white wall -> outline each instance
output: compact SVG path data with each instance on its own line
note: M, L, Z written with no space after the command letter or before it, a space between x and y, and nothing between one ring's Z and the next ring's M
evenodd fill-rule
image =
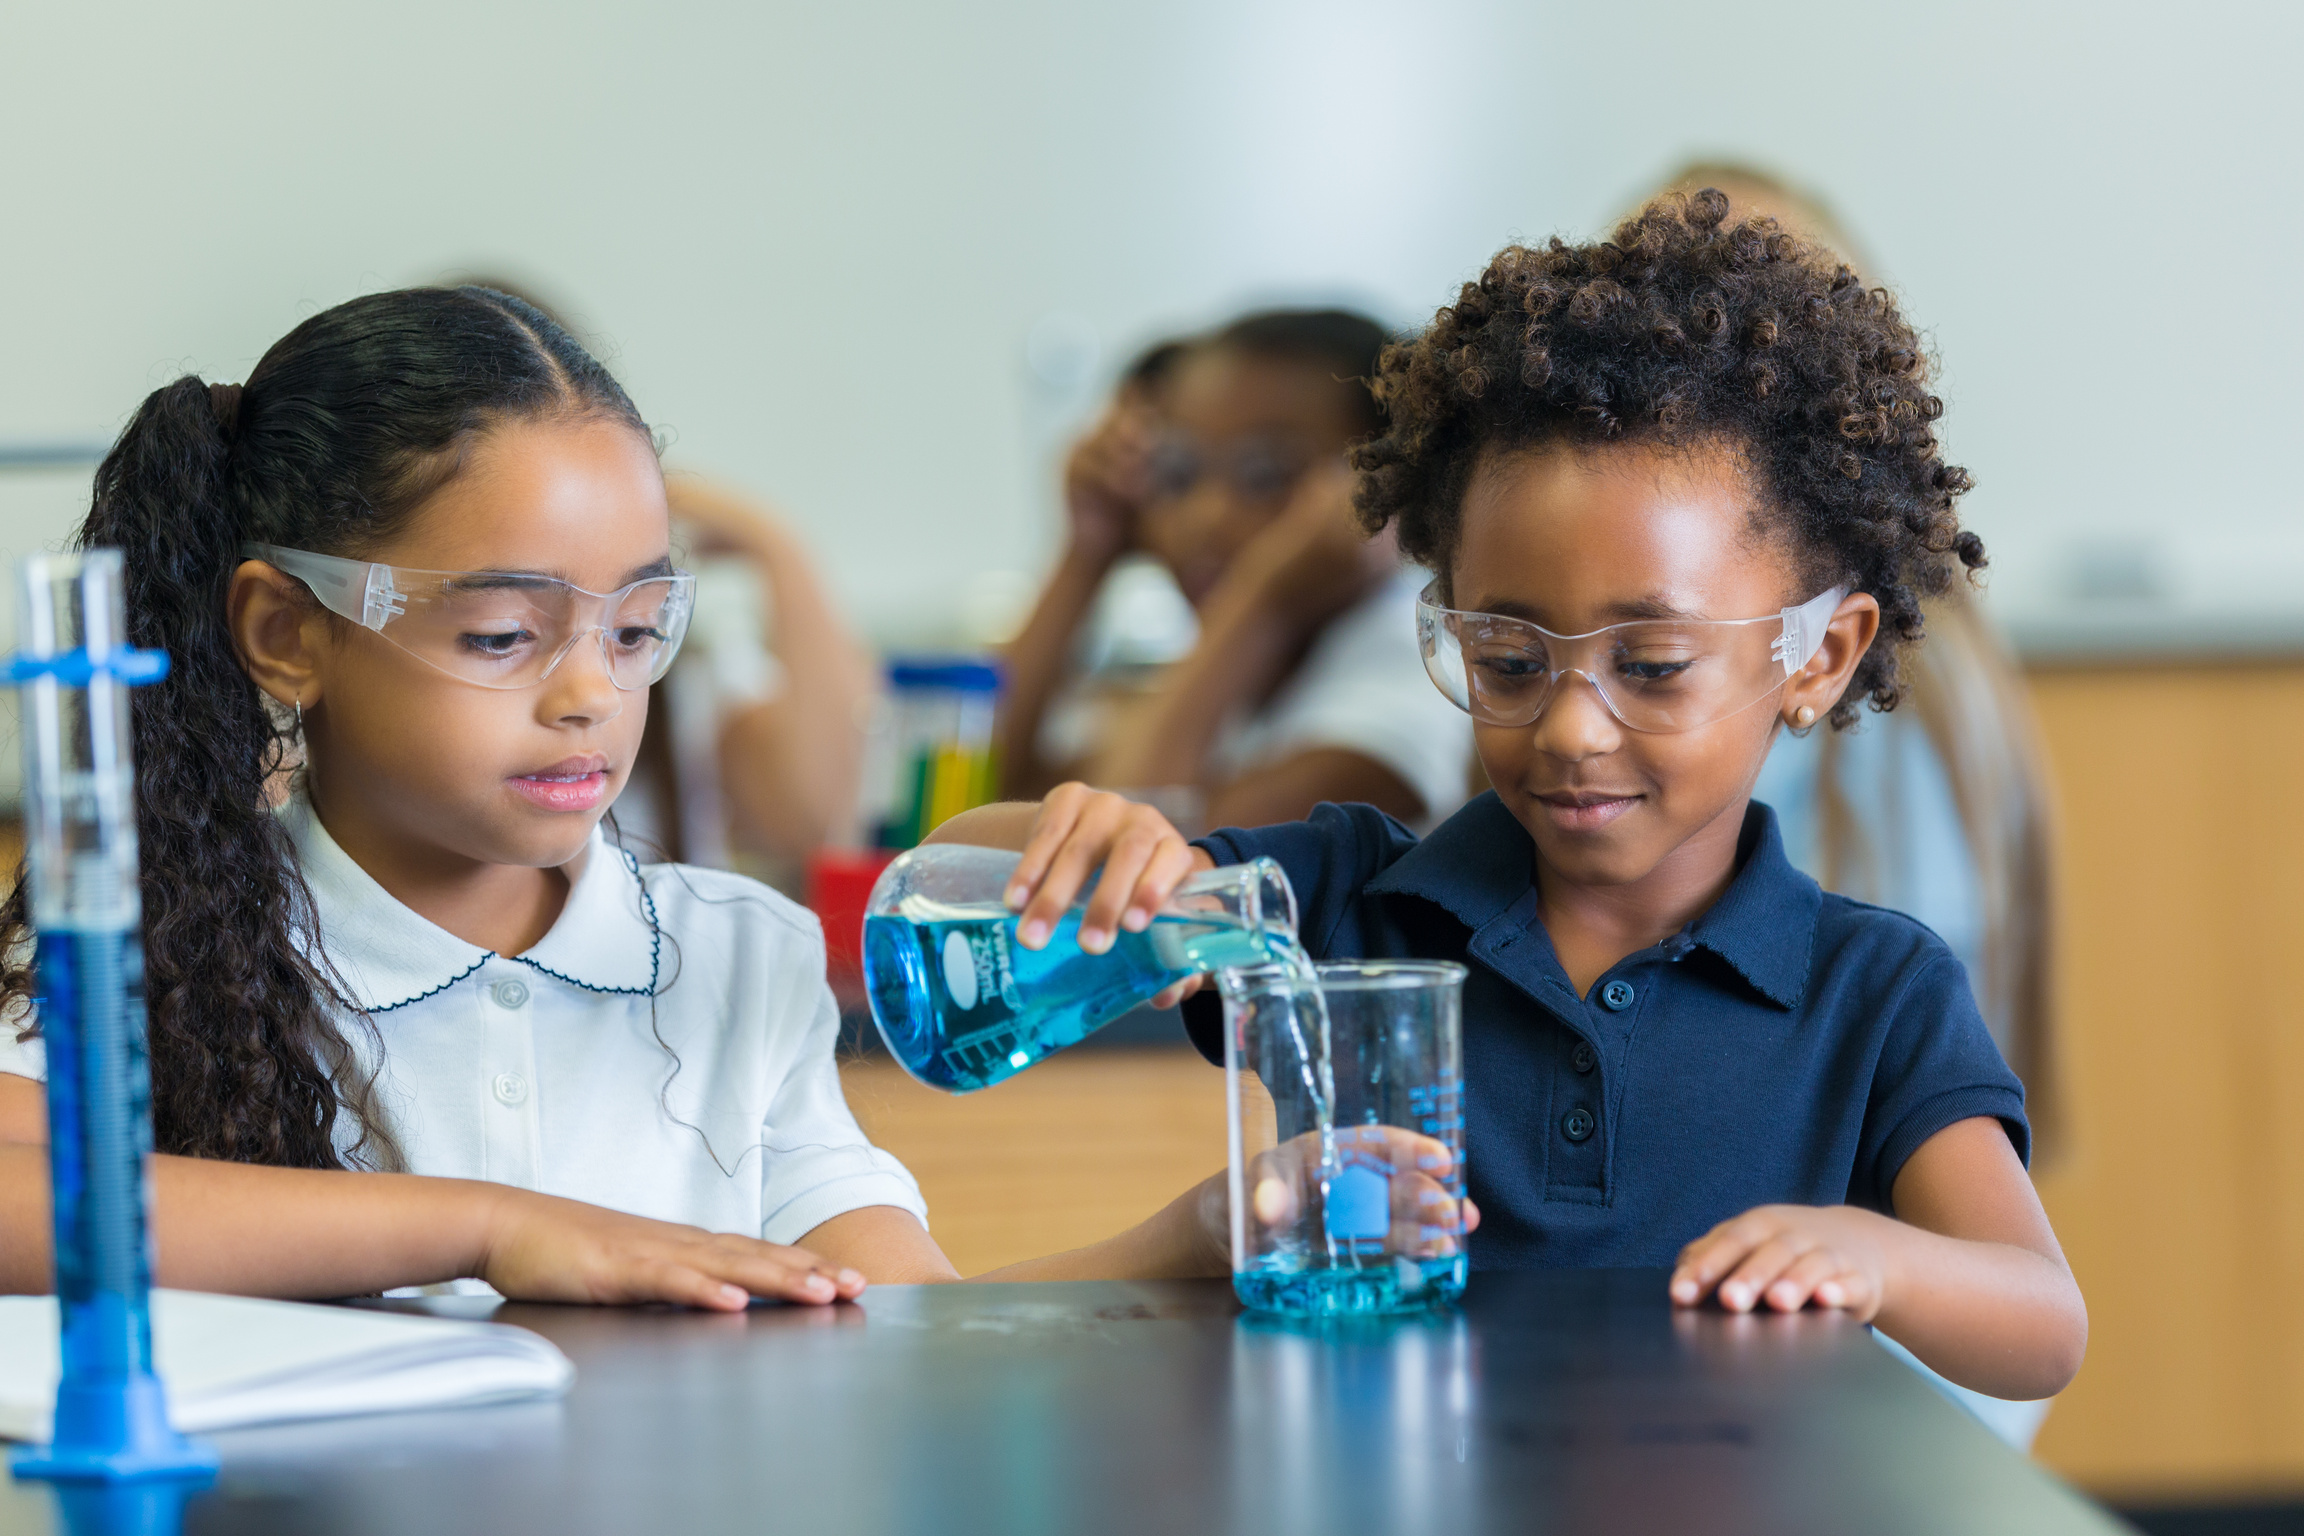
M2134 569L2187 595L2242 577L2269 611L2304 584L2284 434L2304 406L2297 283L2297 12L2283 6L1721 4L1319 3L1092 6L1033 0L946 5L411 3L353 8L255 4L71 6L25 0L0 32L0 439L108 436L142 395L184 367L234 380L296 319L356 292L481 269L528 280L595 333L681 463L727 473L789 505L870 627L893 638L951 628L965 602L1046 558L1054 534L1047 463L1059 434L1091 401L1075 373L1108 370L1139 340L1258 297L1346 296L1413 323L1508 238L1592 229L1689 152L1726 152L1775 164L1839 204L1947 355L1950 446L1981 478L1971 514L2001 551L1997 606L2020 620L2063 612L2075 580ZM0 477L0 547L57 540L78 510L75 476Z

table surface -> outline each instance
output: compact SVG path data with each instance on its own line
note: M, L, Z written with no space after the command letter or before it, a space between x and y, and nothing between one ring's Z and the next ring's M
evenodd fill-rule
M493 1315L548 1335L577 1362L577 1385L564 1401L307 1423L216 1434L225 1471L184 1510L185 1533L690 1533L768 1529L832 1533L1295 1532L1766 1532L1769 1536L2106 1532L2125 1528L1991 1436L1841 1316L1674 1313L1660 1271L1478 1274L1459 1312L1311 1327L1240 1314L1224 1282L885 1287L835 1310L759 1308L738 1316L501 1305ZM0 1534L174 1528L168 1510L133 1506L68 1522L49 1488L0 1481ZM436 1302L427 1308L471 1315L474 1302Z

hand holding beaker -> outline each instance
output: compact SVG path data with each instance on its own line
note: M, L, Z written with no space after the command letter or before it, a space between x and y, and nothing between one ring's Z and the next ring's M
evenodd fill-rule
M1473 1202L1455 1192L1455 1158L1446 1142L1394 1126L1357 1126L1336 1131L1332 1174L1323 1182L1323 1146L1316 1130L1296 1137L1251 1158L1246 1179L1249 1221L1268 1231L1289 1228L1308 1213L1330 1237L1361 1244L1364 1251L1427 1259L1454 1257L1460 1250L1460 1238L1477 1228L1479 1217Z

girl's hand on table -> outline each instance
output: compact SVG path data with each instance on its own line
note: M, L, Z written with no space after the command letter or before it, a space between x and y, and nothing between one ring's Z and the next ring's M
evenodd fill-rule
M1109 950L1121 931L1142 932L1186 877L1214 866L1209 856L1193 848L1160 812L1123 796L1075 782L1060 785L1046 797L1028 835L1006 899L1010 908L1019 912L1018 939L1027 949L1041 949L1098 868L1103 870L1081 920L1078 941L1085 953L1101 954ZM1163 992L1156 1005L1171 1006L1197 987L1198 977Z
M1748 1313L1763 1304L1786 1313L1810 1304L1844 1310L1865 1323L1878 1315L1888 1288L1886 1252L1881 1238L1886 1217L1852 1207L1760 1206L1721 1224L1682 1249L1669 1284L1675 1304L1692 1307L1715 1293L1726 1310Z
M865 1276L853 1269L830 1265L808 1250L633 1216L526 1191L504 1189L490 1217L486 1247L476 1275L512 1299L597 1304L669 1303L719 1311L741 1311L753 1297L816 1305L857 1298L866 1288Z

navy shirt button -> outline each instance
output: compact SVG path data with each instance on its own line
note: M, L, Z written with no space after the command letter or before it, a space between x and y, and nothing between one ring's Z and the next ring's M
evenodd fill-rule
M1620 978L1609 982L1602 988L1600 999L1604 1007L1612 1011L1622 1011L1630 1007L1636 999L1636 991L1630 983Z
M1562 1120L1562 1132L1571 1143L1583 1143L1593 1134L1595 1127L1594 1117L1586 1110L1580 1107L1570 1110Z
M1571 1064L1576 1073L1584 1074L1592 1071L1596 1063L1596 1055L1589 1043L1579 1042L1572 1051Z

